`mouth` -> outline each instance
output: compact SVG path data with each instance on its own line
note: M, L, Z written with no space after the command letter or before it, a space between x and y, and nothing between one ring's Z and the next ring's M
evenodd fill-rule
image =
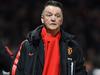
M52 23L49 25L58 25L56 23Z

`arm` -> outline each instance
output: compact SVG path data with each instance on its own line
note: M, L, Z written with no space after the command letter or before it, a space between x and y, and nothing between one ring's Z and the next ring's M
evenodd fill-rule
M7 52L4 46L0 40L0 69L5 71L8 72L10 71L11 65L12 60L10 56Z
M78 48L77 50L76 48L77 52L76 55L77 53L76 57L77 55L76 62L74 63L76 63L75 67L77 67L75 69L76 75L87 75L87 74L84 64L84 59L82 49Z
M74 65L74 75L87 75L87 74L84 64L84 58L83 54L82 49L78 43L76 41L72 40L71 41L69 46L72 47L72 58Z
M26 49L25 46L26 40L22 42L16 55L14 61L12 68L12 74L10 75L24 75L24 70L25 56Z

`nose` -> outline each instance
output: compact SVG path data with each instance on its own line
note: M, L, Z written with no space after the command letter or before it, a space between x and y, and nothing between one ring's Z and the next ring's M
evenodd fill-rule
M56 21L56 17L54 15L51 17L51 21L54 21L52 22Z

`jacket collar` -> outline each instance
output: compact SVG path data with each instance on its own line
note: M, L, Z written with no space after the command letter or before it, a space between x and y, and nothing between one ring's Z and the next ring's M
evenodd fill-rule
M41 25L39 26L34 30L28 34L27 38L30 42L35 41L39 41L41 38L41 30L43 26L44 25ZM60 30L61 32L61 38L63 41L67 40L71 40L75 37L74 36L66 32L62 29L62 26ZM35 43L36 45L36 42Z

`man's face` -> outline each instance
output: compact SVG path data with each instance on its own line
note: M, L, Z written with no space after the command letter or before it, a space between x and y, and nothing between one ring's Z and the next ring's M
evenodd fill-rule
M62 11L59 7L53 6L49 6L51 5L47 6L46 6L42 14L41 20L43 21L45 26L46 26L47 29L51 30L55 30L59 29L62 24L63 20L63 16Z

